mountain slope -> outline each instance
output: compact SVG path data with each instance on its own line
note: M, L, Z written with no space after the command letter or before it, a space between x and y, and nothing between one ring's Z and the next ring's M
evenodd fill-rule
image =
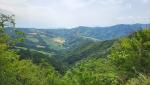
M66 57L65 62L69 62L67 63L72 64L78 61L84 59L82 58L93 57L102 57L106 56L109 50L112 46L115 41L116 40L108 40L104 41L92 43L88 43L80 46L79 47L66 52L66 56L65 54Z
M132 25L119 25L108 27L80 27L72 29L45 29L23 28L17 29L20 31L24 32L26 36L25 37L25 42L18 44L17 46L29 49L32 51L30 52L27 50L22 49L24 50L21 52L25 51L29 52L28 53L33 55L32 59L33 61L38 59L38 62L40 62L44 59L45 60L50 64L55 67L55 69L59 71L60 73L64 73L70 66L83 59L89 57L102 57L106 56L109 50L115 41L117 39L122 37L127 36L131 34L136 31L143 29L150 25L144 24L136 24ZM14 33L13 33L12 29L8 28L6 30L8 34L12 35L12 37ZM22 56L21 57L27 56L31 56L27 54L23 54L24 56ZM41 57L39 56L41 55L45 55L45 57ZM36 54L40 54L40 55L36 55Z
M22 46L34 49L43 50L52 52L65 50L69 50L77 47L81 45L79 44L83 44L87 42L92 42L90 43L101 41L110 40L120 38L126 36L127 36L132 33L139 30L143 29L147 27L150 27L150 24L135 24L131 25L119 24L121 25L117 25L108 27L85 27L81 26L76 28L70 29L45 29L23 28L17 29L20 31L24 32L26 35L25 39L25 43L20 44L20 46ZM10 29L7 29L7 30L9 34L13 34Z

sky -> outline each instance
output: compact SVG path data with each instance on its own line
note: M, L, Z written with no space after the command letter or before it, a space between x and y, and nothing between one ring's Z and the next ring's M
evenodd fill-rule
M88 26L92 27L97 26L109 26L117 24L125 24L144 23L149 23L150 21L150 0L0 0L0 10L5 10L15 15L16 19L16 26L19 27L23 27L42 28L49 28L53 27L60 28L68 28L80 26Z

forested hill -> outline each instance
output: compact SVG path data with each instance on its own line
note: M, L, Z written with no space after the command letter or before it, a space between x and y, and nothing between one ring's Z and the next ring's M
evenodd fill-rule
M119 24L121 25L117 25L108 27L85 27L81 26L76 28L68 29L45 29L25 28L18 28L16 29L25 33L24 39L25 37L25 41L21 43L17 44L17 46L15 50L17 49L19 54L21 55L20 58L23 59L32 60L34 64L38 64L44 61L52 65L55 69L61 73L63 73L73 65L77 62L83 59L85 59L91 57L106 57L108 53L109 50L117 39L127 36L139 30L145 29L146 28L150 26L149 24L135 24L131 25ZM7 27L6 32L10 35L14 37L13 29L8 28Z
M123 37L115 41L116 42L110 41L104 41L97 43L98 42L93 43L93 45L86 46L81 46L81 51L78 50L78 48L74 49L75 51L70 52L74 55L75 54L83 54L82 56L84 56L84 51L85 52L90 55L90 53L93 54L97 54L93 50L100 52L102 52L102 49L106 49L107 54L109 55L103 55L106 57L94 57L95 55L92 57L88 57L80 60L73 65L62 74L61 74L52 66L51 62L56 60L59 58L58 57L54 59L54 56L53 58L49 56L44 56L44 54L40 53L36 54L38 53L34 50L35 51L30 52L30 50L21 49L21 54L16 54L16 53L18 49L13 50L9 48L9 47L6 42L7 41L6 38L5 33L1 33L5 35L1 35L0 40L0 47L1 45L0 52L0 69L0 85L149 85L150 83L150 53L150 29L145 29L135 32L127 37ZM68 65L64 62L60 62L58 63L54 63L61 67L57 67L58 69L63 68L67 66ZM25 53L23 57L22 53ZM107 51L109 48L109 52ZM88 55L85 54L87 57ZM100 47L102 46L103 48Z
M108 27L87 27L81 26L76 28L68 29L43 29L25 28L18 28L17 30L24 32L26 35L25 42L19 45L34 49L39 49L47 51L48 50L52 51L59 50L71 49L76 47L88 42L95 42L99 41L110 40L120 38L128 35L136 31L146 28L150 26L150 24L134 24L130 25L126 24L119 24L121 25L117 25ZM8 35L9 34L13 34L11 31L11 29L7 28Z
M150 85L150 24L120 24L112 26L104 27L91 27L81 26L69 29L65 28L57 28L59 29L51 28L47 29L31 28L17 28L14 26L21 24L24 26L30 23L23 23L22 20L18 24L14 21L19 18L26 19L24 18L29 17L24 21L31 21L31 25L35 23L39 27L44 25L41 21L34 18L35 16L39 19L44 17L38 16L33 15L34 7L38 8L36 9L41 11L37 5L38 4L43 8L44 4L35 3L33 8L31 4L27 3L22 6L21 3L25 2L17 2L20 0L17 0L16 3L11 3L13 2L7 4L13 6L7 8L12 8L11 11L12 13L14 8L14 11L15 15L4 12L0 10L0 85ZM28 14L22 14L19 17L20 11L20 7L23 7L24 5L28 5L32 12ZM68 8L70 3L67 2L67 4L56 3L54 9L58 5L63 5ZM147 18L141 18L137 17L137 21L134 20L135 23L140 21L144 22ZM112 4L110 3L109 4L116 7L114 1L116 0L106 0L106 2L113 2ZM43 10L41 14L47 15L47 11L51 12L51 8L50 10ZM4 2L4 6L1 7L6 8L7 3L2 0L2 4ZM65 10L72 12L74 9L74 7L70 5L73 9ZM74 0L70 2L76 4L77 6L78 0L77 4ZM116 6L119 7L125 2L119 4ZM108 18L103 24L108 20L110 21L111 17ZM86 3L87 7L88 6L93 4ZM49 9L48 4L44 9L47 8ZM94 9L98 6L94 4ZM69 26L69 23L65 22L64 23ZM18 15L17 13L17 9L19 6ZM60 20L57 24L61 25ZM51 16L52 11L49 16L49 20ZM35 20L28 19L32 17ZM145 9L146 4L143 4ZM81 6L81 8L87 8L82 6ZM78 22L78 24L84 24L79 22ZM85 4L79 4L80 6ZM124 6L123 9L127 9ZM62 20L66 18L64 16ZM126 19L127 21L132 19ZM141 15L144 11L139 14ZM118 11L117 16L120 11ZM16 14L17 18L15 19ZM60 17L57 17L58 20ZM53 3L49 5L53 5ZM93 11L94 13L97 11ZM46 20L45 24L48 20ZM130 23L134 21L128 22ZM51 25L55 23L51 23ZM90 19L87 24L89 23ZM108 23L106 24L112 24Z

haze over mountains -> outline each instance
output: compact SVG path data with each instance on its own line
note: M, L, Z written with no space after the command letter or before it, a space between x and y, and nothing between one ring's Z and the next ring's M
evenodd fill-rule
M0 85L150 85L150 10L150 0L0 0Z
M83 43L94 42L107 40L111 40L126 36L136 31L146 28L150 26L150 24L134 24L130 25L126 24L120 24L118 25L106 27L88 27L82 26L70 29L45 29L23 28L17 29L27 34L26 37L24 45L27 47L32 48L42 49L46 48L47 49L58 50L72 48L77 47L78 45ZM8 32L11 32L9 29ZM8 34L13 34L11 33L10 33Z
M92 57L106 57L106 56L111 48L115 41L123 37L128 36L139 30L142 30L146 28L150 27L150 24L118 24L118 25L106 27L90 27L80 26L75 28L69 29L45 29L25 28L20 28L16 29L18 30L25 33L25 40L23 43L19 43L17 46L17 49L20 49L21 57L27 59L29 58L23 55L30 54L32 54L33 60L37 58L36 57L40 58L40 60L44 59L49 63L55 67L55 69L62 73L70 66L67 65L74 64L78 61L82 60L83 58ZM10 34L12 37L14 33L12 29L8 28L6 30L8 34ZM44 56L46 57L38 57L38 55ZM30 56L29 59L32 59ZM36 60L35 60L36 62L38 61ZM50 60L49 58L50 56Z

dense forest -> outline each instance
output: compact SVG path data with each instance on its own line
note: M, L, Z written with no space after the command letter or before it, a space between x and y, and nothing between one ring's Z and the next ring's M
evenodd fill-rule
M145 27L145 29L141 29L141 28L127 36L122 37L118 37L114 39L104 40L98 41L96 42L86 37L83 42L79 37L74 38L79 41L80 39L81 44L75 45L77 44L73 45L69 48L75 48L71 50L62 51L56 50L50 50L46 47L44 50L40 49L35 50L35 49L27 47L27 46L20 43L29 43L29 41L26 41L25 36L28 36L24 32L18 31L15 27L15 20L13 15L9 15L1 13L0 16L0 85L150 85L150 29ZM13 31L13 36L8 33L8 29ZM55 54L50 53L55 51Z

